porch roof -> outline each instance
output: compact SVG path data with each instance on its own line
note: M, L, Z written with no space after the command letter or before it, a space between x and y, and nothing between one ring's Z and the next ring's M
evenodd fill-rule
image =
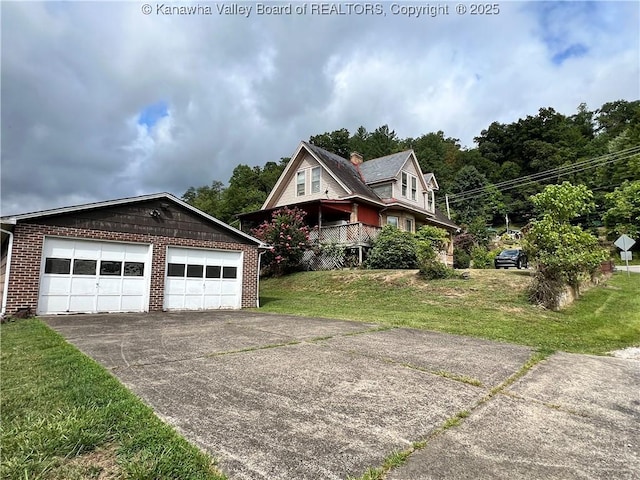
M331 211L335 212L348 213L352 212L352 207L353 201L349 200L337 200L320 199L310 201L297 203L287 207L292 208L296 207L305 211L309 217L317 216L320 211L326 212ZM236 215L241 221L260 222L269 219L274 211L284 208L284 206L279 206L268 209L255 211Z

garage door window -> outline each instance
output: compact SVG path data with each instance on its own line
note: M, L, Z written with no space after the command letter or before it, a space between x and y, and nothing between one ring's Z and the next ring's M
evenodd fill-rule
M144 276L144 262L125 262L124 267L124 276Z
M122 271L122 262L116 261L102 261L100 264L100 275L111 276L120 276Z
M233 279L237 278L237 267L224 267L223 270L223 278L228 279Z
M97 260L86 260L74 259L73 274L76 275L96 275Z
M204 266L202 265L187 265L187 277L190 278L202 278L203 276Z
M168 263L167 275L171 277L183 277L185 273L185 264Z
M206 278L220 278L221 276L221 270L222 270L220 266L207 266L206 269Z
M59 258L46 258L45 263L45 273L50 274L70 274L71 259Z

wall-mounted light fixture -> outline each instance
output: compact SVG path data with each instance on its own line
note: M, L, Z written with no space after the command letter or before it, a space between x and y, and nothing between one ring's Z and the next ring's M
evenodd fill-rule
M161 214L160 213L157 209L154 209L149 212L149 213L151 217L155 218L159 218Z

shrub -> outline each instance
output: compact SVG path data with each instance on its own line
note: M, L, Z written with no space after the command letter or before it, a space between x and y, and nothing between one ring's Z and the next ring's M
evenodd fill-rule
M401 231L395 227L388 225L383 228L374 242L366 263L367 268L374 269L410 269L417 268L417 252L416 243L411 233Z
M463 233L455 236L453 241L454 245L454 256L456 249L461 250L467 253L467 254L471 254L473 248L479 244L474 234L467 233Z
M454 248L453 260L453 264L454 268L459 269L465 269L469 268L471 259L470 255L466 251L462 249L458 249Z
M291 208L284 207L273 212L271 221L262 223L258 228L252 230L252 234L257 238L272 247L269 251L265 252L262 259L262 264L266 275L278 276L301 269L301 263L304 253L310 247L309 236L309 227L304 224L305 212L297 208Z
M451 277L454 271L436 258L432 258L430 259L424 259L419 262L419 271L422 276L427 279L442 279Z
M493 267L493 261L495 257L495 254L481 247L478 246L472 249L471 256L471 260L473 264L473 268L478 269L488 269Z

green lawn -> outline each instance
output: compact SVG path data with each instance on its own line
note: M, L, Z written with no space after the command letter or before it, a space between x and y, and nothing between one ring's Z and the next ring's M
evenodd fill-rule
M3 479L156 479L221 479L226 478L216 470L210 459L176 433L172 428L157 418L154 413L103 368L70 345L60 336L38 320L32 319L3 324L0 328L1 341L0 442L2 447L0 474Z
M415 272L403 271L351 271L306 272L261 281L261 303L263 311L364 321L396 326L419 328L480 337L533 346L546 351L560 350L572 352L602 354L612 350L640 344L640 275L616 274L602 286L588 290L577 303L561 312L551 312L528 303L526 293L531 274L526 271L471 270L471 279L466 280L459 278L430 281L421 280Z

